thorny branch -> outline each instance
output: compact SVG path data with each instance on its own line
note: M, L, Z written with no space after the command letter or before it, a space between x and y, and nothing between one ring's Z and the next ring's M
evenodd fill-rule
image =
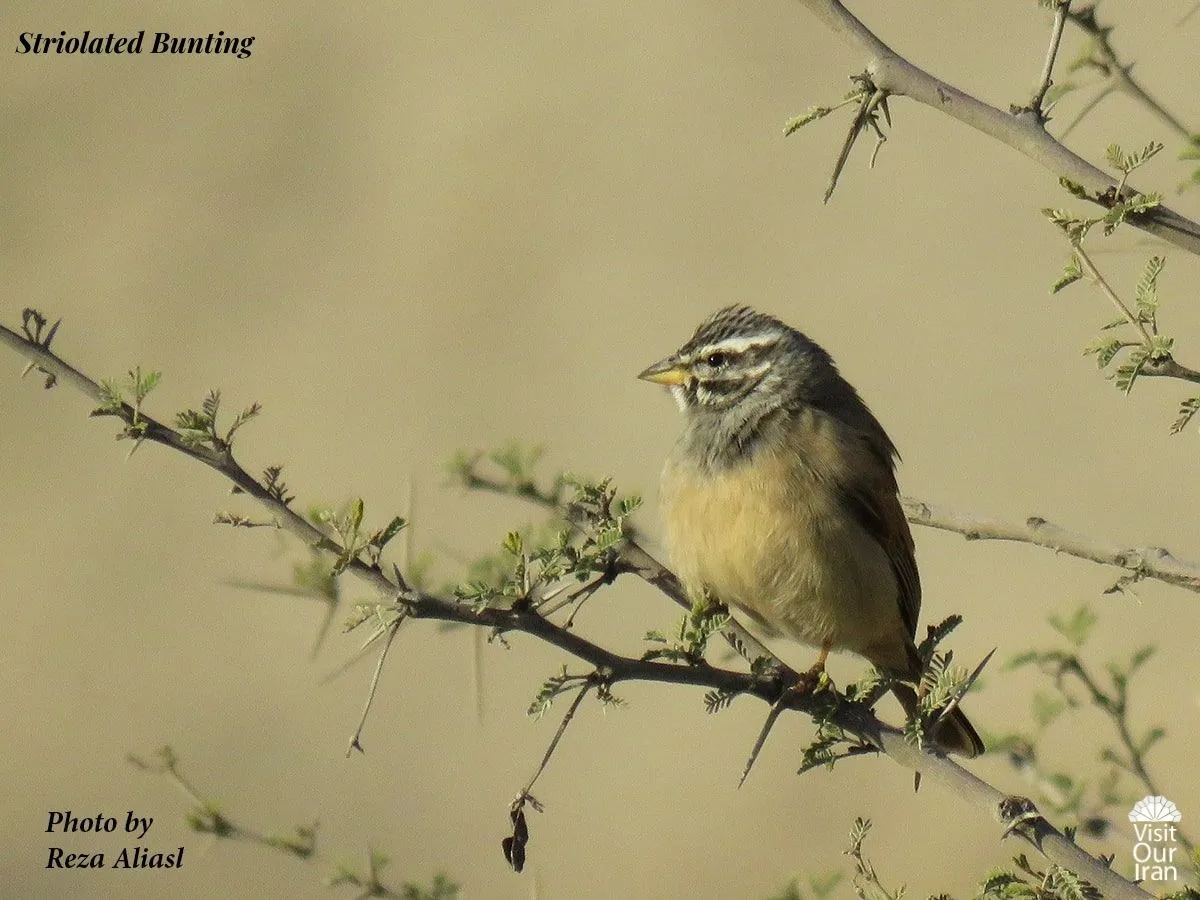
M367 582L407 617L460 623L491 629L498 633L519 632L544 641L594 666L607 687L626 680L707 687L728 693L754 695L769 704L811 713L819 703L823 717L931 781L938 782L1003 825L1001 835L1018 834L1053 862L1072 870L1110 897L1137 898L1150 896L1077 846L1022 799L1020 819L1008 815L1014 800L946 757L919 748L907 740L903 732L880 721L869 708L830 692L803 694L789 690L799 676L778 660L773 678L718 668L706 663L691 665L671 663L621 656L545 618L528 604L516 604L509 608L477 607L438 597L388 577L377 558L370 562L363 558L368 553L351 553L296 513L282 495L256 480L234 460L230 446L213 449L185 441L180 433L126 403L113 404L111 395L99 384L78 371L49 349L50 339L37 340L0 326L0 342L7 344L47 375L47 388L58 378L107 406L102 414L115 416L129 428L137 427L140 438L175 450L214 469L263 506L288 530L308 546L332 553L346 569ZM621 572L636 574L682 605L690 606L675 576L639 546L627 541L620 548Z
M1053 72L1056 58L1060 45L1065 23L1070 11L1071 0L1055 0L1055 11L1050 40L1038 87L1029 106L1044 124L1047 117L1047 112L1043 105L1047 94L1053 84Z
M913 498L903 498L903 504L908 521L915 524L961 534L968 540L994 540L1027 543L1101 564L1121 568L1127 572L1109 591L1120 590L1132 582L1148 578L1200 593L1200 566L1179 559L1163 548L1149 547L1136 548L1104 543L1091 537L1067 530L1038 516L1032 516L1020 524L976 517Z
M866 72L874 88L885 95L903 95L946 114L1026 155L1058 177L1067 177L1098 196L1105 196L1118 185L1111 175L1074 153L1046 131L1040 111L1017 105L1006 112L981 101L918 67L888 46L838 0L799 0L800 4L846 42L868 58ZM1200 255L1200 224L1162 205L1130 222L1136 227L1192 253ZM1122 196L1131 197L1139 192L1128 187Z
M1156 100L1132 74L1133 65L1121 62L1111 41L1112 28L1100 24L1096 15L1097 3L1075 10L1070 10L1067 15L1068 20L1091 38L1096 50L1087 63L1101 72L1110 80L1115 89L1122 90L1148 109L1179 136L1185 140L1192 139L1192 133L1187 126ZM1108 92L1103 92L1098 99L1102 99Z

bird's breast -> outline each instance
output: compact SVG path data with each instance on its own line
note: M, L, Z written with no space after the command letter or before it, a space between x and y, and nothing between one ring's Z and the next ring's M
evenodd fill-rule
M662 504L672 564L691 596L698 597L704 592L725 603L743 610L767 629L816 646L826 642L858 652L876 642L882 628L894 627L898 618L897 581L883 549L842 506L835 485L825 481L820 471L796 456L797 448L782 444L762 449L751 458L717 470L693 465L678 454L667 463L662 482Z

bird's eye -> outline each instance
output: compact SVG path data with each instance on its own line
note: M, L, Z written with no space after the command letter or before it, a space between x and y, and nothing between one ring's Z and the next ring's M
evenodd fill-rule
M719 351L711 353L706 357L705 361L708 366L714 369L720 369L726 366L729 361L729 354Z

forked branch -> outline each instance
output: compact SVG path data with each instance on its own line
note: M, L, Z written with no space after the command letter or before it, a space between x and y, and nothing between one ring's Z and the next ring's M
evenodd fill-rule
M800 4L825 24L848 44L867 57L866 71L874 87L885 95L903 95L924 104L990 136L1029 157L1057 177L1065 177L1083 186L1095 196L1105 196L1118 185L1112 176L1071 151L1046 131L1040 110L1016 105L1006 112L981 101L918 67L889 47L838 0L799 0ZM1136 227L1192 253L1200 255L1200 224L1162 205L1131 222ZM1138 192L1128 186L1122 196L1134 197Z
M552 645L592 665L603 687L631 680L705 687L728 695L745 694L787 709L815 713L884 753L899 764L941 784L990 816L1000 827L1000 836L1019 835L1053 862L1078 874L1110 898L1141 898L1150 896L1078 847L1033 809L1031 801L1007 796L946 757L918 748L899 730L881 722L868 707L832 693L806 694L788 690L798 676L780 662L771 677L723 669L704 662L689 665L623 656L547 619L528 603L516 603L509 607L480 606L441 597L411 587L388 574L365 547L361 553L344 547L293 511L281 491L271 491L238 465L229 447L217 450L186 441L181 433L126 403L114 403L111 392L66 363L43 342L0 326L0 339L54 380L68 383L102 404L103 414L119 418L128 429L136 427L142 440L167 446L213 468L262 505L287 529L309 546L330 552L346 572L353 572L377 590L383 603L393 603L397 613L409 617L467 624L501 633L523 633ZM672 574L635 543L626 541L619 547L621 571L636 574L685 606L690 605ZM513 822L524 814L517 808Z

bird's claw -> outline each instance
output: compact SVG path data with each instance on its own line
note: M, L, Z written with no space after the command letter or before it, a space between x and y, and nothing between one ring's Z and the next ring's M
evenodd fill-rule
M811 695L823 688L832 684L823 665L819 664L798 675L797 679L787 692L790 696L803 697Z

